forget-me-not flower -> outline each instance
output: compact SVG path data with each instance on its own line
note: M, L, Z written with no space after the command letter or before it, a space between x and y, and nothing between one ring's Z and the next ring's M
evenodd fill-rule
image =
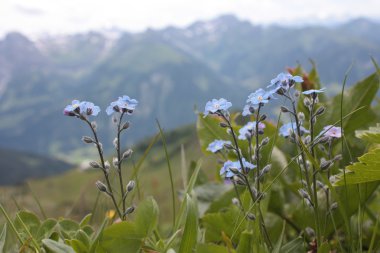
M239 130L239 134L238 139L242 140L246 140L247 138L247 136L251 136L253 132L256 127L256 121L252 121L254 122L249 122L244 126L240 129ZM259 122L258 126L259 130L261 130L265 128L265 124L261 122Z
M295 82L303 82L303 81L302 77L298 76L294 76L288 73L281 73L277 75L277 77L271 80L271 84L267 87L271 87L274 86L272 92L277 92L281 89L284 91L286 91L293 86Z
M281 126L279 130L279 134L284 137L288 137L293 133L297 132L297 125L294 121L293 123L288 123ZM309 133L308 129L307 131L303 126L300 126L300 131L302 136L305 133Z
M215 114L218 112L220 112L225 113L232 105L232 103L223 98L219 98L221 99L212 99L212 100L207 102L205 107L204 116L205 117L209 114Z
M223 149L226 144L231 145L231 142L230 141L220 140L216 140L212 142L208 145L208 146L207 150L213 153L215 153Z
M319 93L323 93L324 92L326 88L322 88L318 90L312 89L305 91L301 92L303 93L301 94L308 95Z
M319 135L323 134L323 136L333 138L341 138L342 134L342 130L341 127L336 127L332 125L327 125L329 126L325 126L322 131Z
M241 165L239 161L233 161L227 160L229 161L226 161L220 171L220 175L225 175L226 178L230 178L234 176L235 174L234 170L235 171L237 171L241 172L242 170ZM244 168L244 170L251 170L257 167L254 165L248 162L243 158L242 160Z
M118 98L118 100L111 102L110 106L107 107L106 112L109 116L110 115L115 112L125 112L128 114L132 114L138 104L138 102L136 99L132 99L128 96L124 95L124 96Z
M82 101L82 102L78 100L73 100L71 105L67 105L63 111L64 115L71 116L77 116L78 114L92 116L97 116L100 111L100 109L99 107L94 105L92 102Z

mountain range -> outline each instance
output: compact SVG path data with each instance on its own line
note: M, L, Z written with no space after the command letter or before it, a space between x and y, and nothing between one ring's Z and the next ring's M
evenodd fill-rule
M200 111L209 99L223 97L233 102L235 108L242 108L248 94L259 87L266 87L270 80L285 68L299 63L310 68L309 59L315 60L323 84L333 90L341 83L349 65L354 64L349 76L349 83L353 83L374 71L370 56L380 61L380 23L365 19L358 19L335 27L311 26L294 28L277 26L258 26L229 15L206 21L200 21L184 28L168 27L161 30L148 30L142 33L121 32L114 34L95 32L62 36L43 37L32 40L17 32L6 35L0 42L0 146L14 149L75 159L84 153L80 137L90 132L80 120L63 116L62 109L74 99L93 101L104 110L97 119L100 134L108 151L112 144L114 128L110 118L105 115L104 111L110 102L116 100L118 96L128 95L140 101L134 115L129 116L132 126L122 143L125 147L157 131L155 124L156 117L167 130L195 121L194 106Z

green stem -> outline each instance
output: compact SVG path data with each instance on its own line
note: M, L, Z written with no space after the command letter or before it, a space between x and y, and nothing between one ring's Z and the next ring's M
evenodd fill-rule
M119 128L121 127L122 119L125 113L123 111L120 116L119 121L117 127L117 145L116 150L117 148L118 168L118 172L120 188L120 192L122 200L122 205L123 215L122 220L125 220L126 202L126 198L124 197L125 193L124 188L123 179L121 167L122 161L121 156L120 139L121 131L123 131Z
M123 216L118 206L115 198L113 192L111 184L109 178L108 174L105 169L105 161L103 156L103 152L99 142L97 134L91 123L85 117L81 116L81 120L82 118L89 126L92 132L95 139L95 143L97 148L98 154L100 158L101 162L102 169L104 176L105 177L109 193L109 195L111 198L117 212L121 220L122 218L123 220Z

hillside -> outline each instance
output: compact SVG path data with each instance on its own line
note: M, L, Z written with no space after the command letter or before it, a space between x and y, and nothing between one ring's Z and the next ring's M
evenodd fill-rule
M170 27L162 30L150 30L135 34L125 32L111 38L99 32L56 37L47 37L34 41L18 33L9 34L0 41L0 136L0 145L15 149L62 157L82 157L84 149L79 137L88 133L84 125L62 115L62 110L72 99L89 100L101 106L103 110L120 95L126 94L140 101L137 111L130 119L133 125L123 144L127 146L156 132L155 118L159 119L162 125L169 130L195 121L193 108L196 104L201 111L206 101L214 97L226 97L238 108L243 107L247 93L260 86L266 86L270 79L287 66L293 66L298 62L309 68L309 58L314 59L317 64L324 86L337 86L342 80L347 68L354 62L348 85L374 70L369 54L380 60L379 35L373 31L379 30L380 24L367 20L357 20L335 27L321 27L315 26L296 28L273 26L265 27L254 25L231 16L223 16L209 21L199 21L185 28ZM114 131L110 119L104 113L98 117L99 129L106 151L110 151Z
M22 152L6 149L0 148L0 185L9 185L20 184L29 179L36 178L41 178L50 176L62 173L70 169L72 165L54 158L50 158L28 153Z
M98 192L95 186L96 180L102 179L102 172L95 170L71 170L53 177L43 179L31 180L27 184L11 187L1 187L2 194L1 202L6 204L6 209L10 211L16 208L14 201L20 206L26 209L32 210L39 214L42 214L32 196L32 192L37 196L45 213L50 217L68 216L79 219L88 212L92 212L95 204ZM134 199L142 198L145 196L153 195L159 204L161 211L161 219L164 221L169 221L171 212L171 200L168 196L170 189L168 179L168 175L167 164L164 151L162 147L162 143L159 138L153 146L143 163L138 173L138 190L134 192ZM190 174L193 161L196 161L203 156L202 171L202 176L208 175L212 177L216 171L215 162L210 158L204 157L201 153L194 125L190 125L165 133L175 184L177 189L182 189L182 169L181 146L184 147L185 155L185 165ZM134 147L134 153L131 160L126 163L123 169L126 178L131 178L134 165L137 165L152 140L153 139L149 138ZM95 212L95 218L101 221L105 211L112 207L108 199L105 195L101 195ZM115 189L118 189L118 181L114 181ZM91 158L96 159L96 155ZM65 194L61 194L64 190Z

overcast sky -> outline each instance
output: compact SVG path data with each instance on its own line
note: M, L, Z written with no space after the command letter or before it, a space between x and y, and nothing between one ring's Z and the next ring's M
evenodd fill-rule
M49 33L54 34L80 32L90 30L108 29L113 27L136 32L149 28L161 28L169 25L184 26L196 20L206 20L220 15L229 13L257 24L269 24L274 23L287 25L292 24L317 23L339 22L358 17L367 17L380 20L380 0L265 0L128 0L0 0L0 37L7 32L16 30L31 35Z

